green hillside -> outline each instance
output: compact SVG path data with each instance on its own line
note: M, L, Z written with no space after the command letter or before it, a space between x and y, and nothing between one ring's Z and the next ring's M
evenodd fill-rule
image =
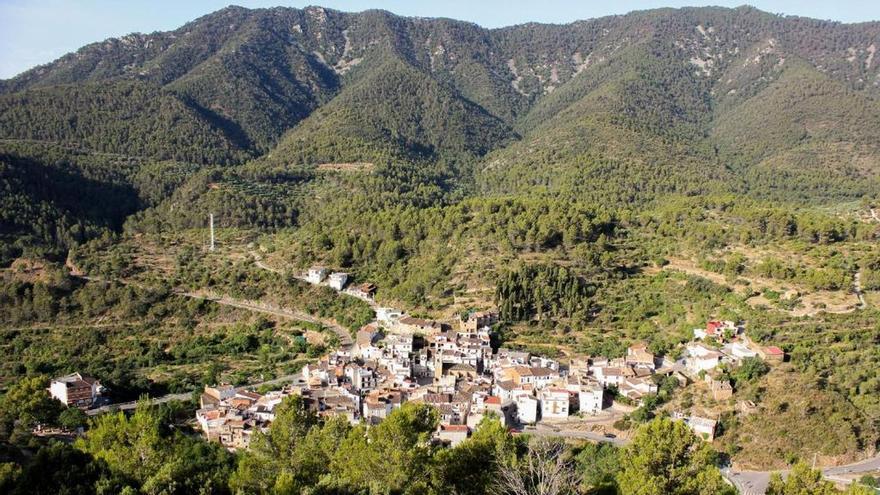
M249 157L247 152L193 109L173 95L151 85L132 82L119 82L42 88L0 96L0 140L58 143L85 150L136 157L159 159L175 159L198 163L229 163L241 161Z
M271 161L293 163L349 162L386 162L395 160L416 161L479 157L494 147L502 146L513 137L512 131L500 120L417 69L394 57L389 57L374 66L354 84L345 88L335 99L321 108L283 137L278 147L267 156Z
M680 411L718 419L717 439L711 446L691 436L681 439L689 452L699 452L720 485L713 448L741 467L780 468L821 455L820 462L850 462L880 450L880 334L880 54L880 22L845 24L772 14L749 7L660 9L557 25L529 24L493 29L450 19L408 18L377 10L349 14L319 7L255 9L229 7L167 32L130 35L93 44L0 83L0 316L0 345L16 357L2 367L0 406L0 481L24 485L43 466L64 466L30 435L36 416L10 416L21 396L44 391L46 375L82 370L103 374L127 399L142 391L194 392L208 382L254 383L296 371L340 342L332 323L354 331L372 317L367 303L303 283L294 275L319 264L377 286L376 304L451 323L471 311L496 308L502 313L492 342L566 360L584 356L619 358L635 341L676 360L696 328L715 318L742 322L756 346L781 346L788 359L749 372L724 364L717 373L731 382L733 398L716 400L702 377L685 385L658 376L659 391L591 433L628 441L651 429L680 428L658 417ZM225 493L238 488L257 493L403 493L409 476L375 484L368 473L354 471L340 452L384 462L382 428L363 430L289 411L280 423L310 422L296 434L274 429L251 454L232 456L164 426L176 414L191 421L193 411L168 408L161 419L142 409L133 418L155 425L155 449L176 442L196 459L215 458L211 481L183 473L185 453L164 449L167 459L140 471L102 462L92 465L104 491L199 493ZM429 475L411 493L451 493L458 471L512 447L509 457L522 459L529 447L492 423L457 450L427 447L434 420L430 409L406 409L395 420L425 423L407 440ZM641 456L578 446L557 457L585 472L578 494L612 493ZM97 447L83 441L52 454L90 457ZM215 217L216 249L207 250L207 216ZM308 325L286 320L299 311L321 316ZM300 473L310 452L320 454L320 468ZM121 413L100 427L129 427ZM722 493L716 484L677 493ZM486 479L456 493L484 493ZM273 318L246 317L254 307L269 311Z

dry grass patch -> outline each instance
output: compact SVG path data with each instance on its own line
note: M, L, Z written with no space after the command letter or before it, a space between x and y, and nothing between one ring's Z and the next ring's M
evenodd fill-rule
M733 456L737 466L744 469L785 468L786 462L798 459L812 461L815 454L819 464L830 465L854 461L870 453L862 451L877 439L876 432L868 420L843 396L801 373L795 372L788 364L774 370L757 383L737 394L741 396L754 397L759 407L758 412L740 419L731 431L720 439L718 443L738 445L738 452Z

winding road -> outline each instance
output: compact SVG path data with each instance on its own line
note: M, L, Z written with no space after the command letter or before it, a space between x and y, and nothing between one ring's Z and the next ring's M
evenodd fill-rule
M736 487L742 495L765 495L772 471L735 471L725 468L722 472L726 479ZM844 476L871 472L880 470L880 455L872 458L842 466L823 468L821 470L825 478L835 482L844 483L850 483ZM778 471L781 475L786 476L787 471Z
M331 321L315 317L302 312L283 309L249 301L244 301L224 296L216 297L184 292L174 292L178 296L210 301L214 303L299 321L304 321L322 325L331 329L338 336L341 349L346 349L354 345L350 334L346 329ZM138 401L112 404L93 409L86 410L86 415L93 416L117 410L132 410L136 408ZM238 387L237 390L243 390L268 385L277 385L291 382L300 374L298 373ZM158 404L178 400L186 400L192 397L192 393L186 393L170 394L150 399L151 404ZM105 281L92 277L79 276L91 281Z
M350 332L330 320L318 318L300 311L294 311L257 302L241 300L225 296L214 296L183 292L174 292L183 297L212 301L218 304L326 326L337 334L342 348L350 347L353 343ZM722 475L744 495L765 495L773 471L738 471L727 468L722 470ZM561 437L611 443L619 447L625 446L629 440L616 437L608 437L598 433L569 429L561 429L540 423L536 428L527 429L522 432L544 437ZM880 470L880 455L872 458L846 465L821 469L826 478L838 482L848 482L843 476L870 472ZM136 401L105 406L86 411L89 417L117 410L133 410L138 406ZM281 376L274 379L238 387L237 391L267 385L276 385L293 381L299 374ZM189 399L193 393L167 394L150 400L154 404ZM257 254L253 253L256 267L275 273L282 273L264 264ZM863 307L864 301L861 296L860 273L856 273L854 284L855 288ZM107 281L101 278L77 274L81 278L92 281ZM878 215L872 208L871 213L873 218L880 222ZM354 297L358 296L343 291L339 292ZM374 308L375 301L367 301ZM784 475L787 471L777 471ZM306 278L297 276L301 281Z
M332 320L317 317L301 311L291 310L259 302L242 300L226 296L216 296L180 291L173 291L176 296L209 301L218 304L271 315L298 321L303 321L324 326L333 331L338 337L340 344L340 349L349 349L353 344L353 340L349 331ZM118 403L87 410L86 415L93 416L119 410L132 410L136 408L138 401L131 401L124 403ZM236 389L240 390L267 385L276 385L293 381L299 374L280 376L274 379L242 386ZM91 282L110 283L106 278L86 275L80 270L68 259L66 263L72 276ZM158 404L178 400L186 400L192 397L192 392L186 393L169 394L149 399L151 403ZM277 271L267 267L258 261L258 267L277 273ZM125 280L117 280L121 284L138 285Z
M111 404L97 408L87 410L86 413L89 417L115 411L126 411L136 409L138 401L130 401L130 402ZM257 383L244 385L236 388L237 392L266 385L279 385L291 382L301 375L297 374L286 375ZM188 393L169 394L159 397L149 399L151 404L159 404L177 400L181 401L190 399L194 394L190 392Z

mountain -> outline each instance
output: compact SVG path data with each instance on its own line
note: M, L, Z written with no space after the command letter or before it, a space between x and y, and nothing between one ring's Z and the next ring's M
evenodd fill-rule
M515 135L510 127L478 105L459 96L421 70L408 64L396 57L390 57L368 75L343 91L332 101L316 111L282 138L278 146L269 156L272 161L293 161L302 163L404 160L414 161L437 159L441 157L479 157L494 147L512 140Z
M151 85L126 81L107 81L109 82L46 87L0 96L0 134L6 140L45 143L60 143L97 152L161 159L176 159L198 163L224 163L240 161L248 157L249 153L175 95Z
M710 134L713 114L732 111L768 90L778 66L803 63L804 69L837 82L854 95L875 99L880 93L880 59L873 58L880 41L880 23L851 25L771 15L751 8L661 9L553 26L533 24L490 30L468 23L444 19L401 18L380 10L351 14L318 7L258 9L228 7L169 32L131 35L96 43L2 83L3 93L30 94L38 88L128 82L145 93L160 91L161 98L176 97L185 107L168 111L183 118L193 113L231 143L258 155L270 151L284 134L320 108L338 99L327 114L361 105L371 108L380 102L365 100L365 86L383 85L383 71L410 71L406 77L423 77L422 90L456 99L478 126L488 124L480 119L496 119L524 136L583 98L616 84L624 107L606 109L656 130L687 122L694 131ZM381 140L392 142L407 119L424 119L413 105L402 105ZM479 154L497 145L495 129L480 143L468 143L468 150ZM431 131L460 136L471 132L465 125ZM412 142L414 147L437 145L437 138ZM403 147L409 146L407 130L401 129ZM9 106L26 104L19 99L6 102ZM35 131L34 139L48 138ZM3 136L15 135L5 128ZM230 159L244 159L232 153Z
M382 11L347 13L318 7L255 9L228 7L168 32L133 34L96 43L0 83L0 148L24 163L39 163L47 148L75 151L74 172L115 166L98 156L113 155L127 162L126 185L138 191L143 186L132 182L139 168L168 160L196 167L151 191L149 205L167 197L201 167L237 166L253 160L257 167L312 167L324 163L371 162L381 167L395 162L418 170L406 180L429 176L433 187L458 187L485 195L558 195L624 205L647 202L670 193L690 195L728 193L808 204L848 201L876 192L880 175L880 56L880 23L845 24L769 14L749 7L661 9L555 25L527 24L493 30L451 19L405 18ZM394 183L374 185L398 198L417 185ZM314 176L299 169L290 188L313 182ZM207 182L199 178L187 194L208 194ZM377 177L402 177L398 168ZM278 211L290 211L289 200L284 200ZM271 191L282 187L273 177Z

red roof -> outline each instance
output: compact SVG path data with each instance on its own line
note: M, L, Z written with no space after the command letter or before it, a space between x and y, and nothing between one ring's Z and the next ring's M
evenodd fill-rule
M485 404L501 404L501 398L497 396L488 396L484 401Z
M441 430L448 431L466 432L469 431L469 427L466 425L444 425L440 425Z
M764 349L765 353L772 355L784 355L784 351L778 347L776 346L769 346Z

